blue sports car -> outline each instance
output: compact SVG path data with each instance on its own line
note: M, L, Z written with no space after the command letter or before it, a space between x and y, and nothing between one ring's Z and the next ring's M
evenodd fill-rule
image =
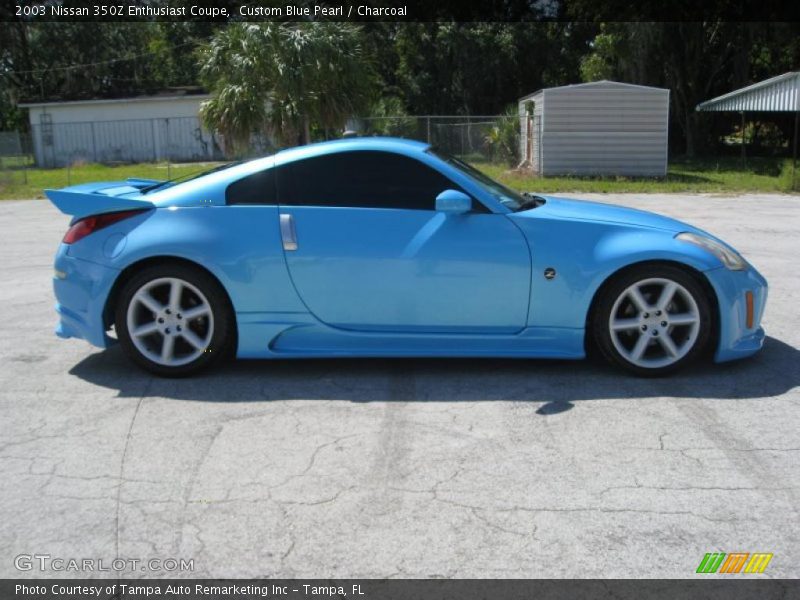
M87 184L46 192L51 201L73 220L56 254L54 283L59 336L80 338L102 348L117 340L135 363L161 376L182 376L202 370L223 357L260 358L448 356L581 359L593 348L612 363L640 375L663 375L707 354L722 362L751 355L761 348L765 335L760 325L767 294L767 281L730 246L701 230L669 218L621 207L514 192L463 162L423 143L389 138L353 138L285 150L265 158L223 166L188 179L168 181L138 180Z

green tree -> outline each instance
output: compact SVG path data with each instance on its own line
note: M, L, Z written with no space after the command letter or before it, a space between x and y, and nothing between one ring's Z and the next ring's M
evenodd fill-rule
M374 102L369 109L368 120L364 122L364 134L398 137L413 138L419 136L419 121L413 117L408 116L400 99L394 96L384 95Z
M581 59L580 68L582 81L589 82L613 79L615 73L620 51L621 36L602 30L591 43L591 51Z
M721 137L721 131L729 132L732 122L738 119L738 115L698 113L695 109L698 103L716 96L795 68L800 62L800 25L793 23L762 23L728 22L718 20L670 23L625 22L601 24L590 50L581 60L581 72L583 80L614 79L625 82L670 88L671 106L671 143L677 140L690 156L711 148Z
M503 162L512 167L516 165L519 161L520 127L519 110L517 104L510 104L503 113L490 128L485 137L485 141L493 161Z
M206 125L219 131L236 148L248 142L253 131L274 134L283 144L310 143L312 127L326 130L341 129L348 117L363 113L373 99L376 80L372 65L364 53L360 28L346 23L302 23L292 24L268 23L264 24L244 23L231 24L216 34L201 55L201 76L214 96L200 109Z
M217 31L225 25L220 23L197 21L188 22L158 22L148 38L147 47L152 56L151 76L154 83L163 87L195 86L199 84L199 65L195 48L204 46Z
M179 86L194 86L198 84L197 63L193 51L194 46L208 38L219 25L214 23L195 22L187 23L116 23L0 21L0 128L21 127L25 120L24 111L15 107L18 102L36 100L73 100L91 98L137 96Z
M394 37L397 56L396 81L411 114L497 114L510 102L544 87L578 82L580 59L586 52L598 26L591 23L403 23Z

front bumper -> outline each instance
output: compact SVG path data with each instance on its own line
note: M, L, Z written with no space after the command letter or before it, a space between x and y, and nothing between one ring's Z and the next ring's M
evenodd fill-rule
M705 273L717 295L719 307L719 342L714 358L716 362L724 362L749 356L760 350L763 345L765 334L760 324L766 304L768 288L766 279L753 268L749 266L745 271L731 271L724 267L714 269ZM751 325L748 327L748 310L747 295L748 291L753 295Z
M119 271L93 262L69 256L67 245L61 244L57 253L54 266L56 273L53 279L53 284L56 300L56 311L60 317L55 332L59 337L83 339L98 347L105 348L115 341L107 335L103 320L104 310L108 296Z

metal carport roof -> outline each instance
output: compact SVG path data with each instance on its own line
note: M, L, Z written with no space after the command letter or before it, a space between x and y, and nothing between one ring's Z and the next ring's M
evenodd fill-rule
M696 111L722 111L753 112L757 111L772 112L792 112L800 110L800 72L789 72L734 91L701 103L696 106Z
M792 189L795 189L798 136L798 127L800 123L800 71L792 71L740 89L701 103L696 106L696 111L719 112L742 112L742 156L743 162L745 157L745 146L744 133L746 112L795 112L794 132L792 146Z

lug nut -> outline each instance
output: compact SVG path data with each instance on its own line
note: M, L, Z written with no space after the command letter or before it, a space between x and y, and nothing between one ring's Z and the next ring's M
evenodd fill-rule
M162 318L158 318L158 323L162 323L162 324L164 323L164 319Z
M167 328L165 329L165 333L169 335L170 334L170 330L171 329Z
M666 327L667 326L667 322L666 321L662 321L661 324L662 327Z
M642 325L641 328L642 331L646 331L647 329L647 325Z
M654 329L652 332L653 337L654 336L658 336L658 330Z
M178 319L182 319L182 315L179 313L176 315Z
M644 319L649 318L649 313L645 312L642 316L643 316Z
M177 327L176 325L176 329L179 333L181 331L181 327L179 324Z
M663 313L659 310L655 312L656 316L659 316Z
M171 314L171 313L170 309L166 309L165 312L167 315Z

